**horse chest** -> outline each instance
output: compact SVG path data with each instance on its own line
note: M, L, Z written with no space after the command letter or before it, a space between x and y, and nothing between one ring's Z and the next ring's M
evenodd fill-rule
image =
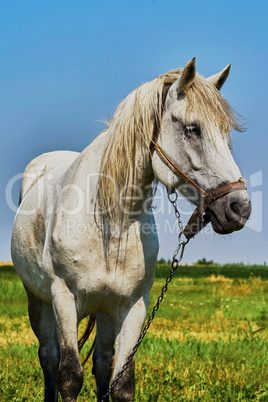
M53 260L55 276L60 278L64 277L66 283L76 296L78 308L86 314L96 311L105 311L114 310L115 306L129 305L133 300L142 296L144 292L150 288L153 282L156 258L158 249L158 243L157 238L143 238L137 236L137 232L132 232L129 236L120 239L120 245L116 239L110 242L107 254L105 259L103 240L97 233L92 234L88 243L84 243L75 238L71 239L64 239L59 236L54 234L53 255Z

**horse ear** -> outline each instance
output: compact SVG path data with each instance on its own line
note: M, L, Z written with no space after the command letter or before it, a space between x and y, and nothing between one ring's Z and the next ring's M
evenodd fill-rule
M207 78L206 80L210 82L219 90L220 90L227 78L229 74L231 65L229 63L229 65L225 67L222 71L212 76Z
M186 64L185 68L184 68L180 79L178 92L181 93L185 93L187 90L192 84L194 80L196 72L195 62L195 58L193 58Z

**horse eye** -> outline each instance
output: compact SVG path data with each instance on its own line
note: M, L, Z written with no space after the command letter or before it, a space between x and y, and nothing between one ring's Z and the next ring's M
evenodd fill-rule
M189 126L184 126L183 128L185 135L189 137L194 134L194 135L199 136L201 135L201 133L200 129L198 125L193 125Z

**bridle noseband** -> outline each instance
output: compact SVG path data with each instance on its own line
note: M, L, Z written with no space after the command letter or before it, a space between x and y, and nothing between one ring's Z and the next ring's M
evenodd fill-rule
M173 172L173 173L181 178L185 182L195 189L201 197L202 199L200 203L196 208L187 223L183 231L186 238L188 240L194 236L210 222L209 216L205 213L209 205L228 194L234 191L247 189L246 185L247 181L241 177L235 182L226 184L208 193L204 190L179 168L170 158L157 142L160 129L159 119L156 116L154 125L153 134L150 146L150 154L151 159L155 150L161 159ZM168 91L172 83L164 83L162 94L162 114L163 111ZM175 191L174 189L167 189L170 194Z

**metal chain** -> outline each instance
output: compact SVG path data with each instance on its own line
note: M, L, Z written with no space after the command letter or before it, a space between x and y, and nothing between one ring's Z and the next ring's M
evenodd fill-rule
M174 207L175 215L178 221L179 232L178 241L178 246L174 252L174 253L171 265L170 273L166 279L166 283L162 288L161 293L157 300L156 304L153 308L152 312L143 328L140 336L137 342L128 358L126 362L122 367L116 378L112 383L106 394L102 397L101 402L105 402L106 398L111 394L113 388L117 386L118 383L122 377L128 366L133 359L149 328L161 303L168 288L168 285L171 281L177 269L179 264L183 257L185 247L189 240L182 241L181 239L183 231L183 227L182 223L180 219L180 214L177 207L177 201L178 195L176 191L174 191L171 193L168 190L168 198L171 203ZM172 200L172 194L175 194L175 198Z

